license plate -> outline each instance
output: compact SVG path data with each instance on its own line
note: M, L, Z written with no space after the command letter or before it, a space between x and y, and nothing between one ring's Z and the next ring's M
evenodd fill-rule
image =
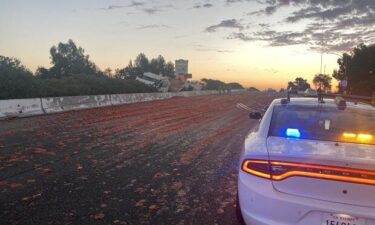
M323 216L323 220L322 225L365 225L365 220L360 218L359 218L344 214L333 214L325 213Z

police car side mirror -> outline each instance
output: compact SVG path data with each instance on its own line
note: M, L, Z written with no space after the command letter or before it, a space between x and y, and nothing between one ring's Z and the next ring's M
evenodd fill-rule
M252 112L249 114L249 118L252 119L258 119L258 120L262 118L262 114L259 112Z

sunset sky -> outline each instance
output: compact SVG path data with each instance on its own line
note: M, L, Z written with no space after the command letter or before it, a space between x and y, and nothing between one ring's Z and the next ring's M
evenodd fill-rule
M50 67L49 50L53 45L72 39L88 53L91 59L101 70L109 67L113 69L124 67L142 51L150 58L161 54L168 60L189 59L189 69L194 79L209 78L238 82L246 86L254 86L262 89L270 87L275 88L285 87L287 82L298 76L303 76L311 82L313 75L320 72L320 54L322 34L324 30L324 66L327 75L337 68L337 55L362 42L369 44L375 42L375 0L210 0L199 0L195 1L179 0L170 1L160 0L113 1L109 0L66 0L62 1L52 0L0 0L0 55L18 58L34 72L38 66Z

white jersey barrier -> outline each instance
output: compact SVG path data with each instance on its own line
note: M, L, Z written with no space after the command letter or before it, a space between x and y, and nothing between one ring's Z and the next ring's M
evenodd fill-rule
M176 96L182 96L187 97L191 96L206 95L219 94L219 92L218 91L210 90L207 90L203 91L191 91L179 92L173 93L175 97Z
M156 93L142 93L124 94L102 95L80 96L50 97L43 98L21 99L0 100L0 119L12 117L21 117L37 115L83 109L125 104L158 100L166 99L177 96L182 96L186 97L191 96L208 95L219 94L219 91L209 90L204 91L192 91L178 92ZM246 90L232 90L232 93L246 93Z
M144 93L124 94L118 94L110 95L112 105L129 104L131 103L142 102L157 100L165 99L170 98L172 97L172 93L168 92L166 93Z
M111 105L110 96L108 95L92 95L90 96L76 96L56 97L42 98L42 105L46 113L62 112L67 111L91 108L107 106Z
M32 115L36 115L43 114L44 112L42 107L41 100L40 98L34 98L30 99L18 99L4 100L0 100L0 118L7 117L19 117Z

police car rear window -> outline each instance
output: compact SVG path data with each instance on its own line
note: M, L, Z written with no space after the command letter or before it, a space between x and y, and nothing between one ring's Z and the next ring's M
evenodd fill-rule
M341 110L334 106L326 106L322 107L318 106L311 106L281 105L274 107L269 134L269 136L274 136L290 138L331 141L345 142L367 144L375 144L375 114L373 110L368 110L348 108Z

